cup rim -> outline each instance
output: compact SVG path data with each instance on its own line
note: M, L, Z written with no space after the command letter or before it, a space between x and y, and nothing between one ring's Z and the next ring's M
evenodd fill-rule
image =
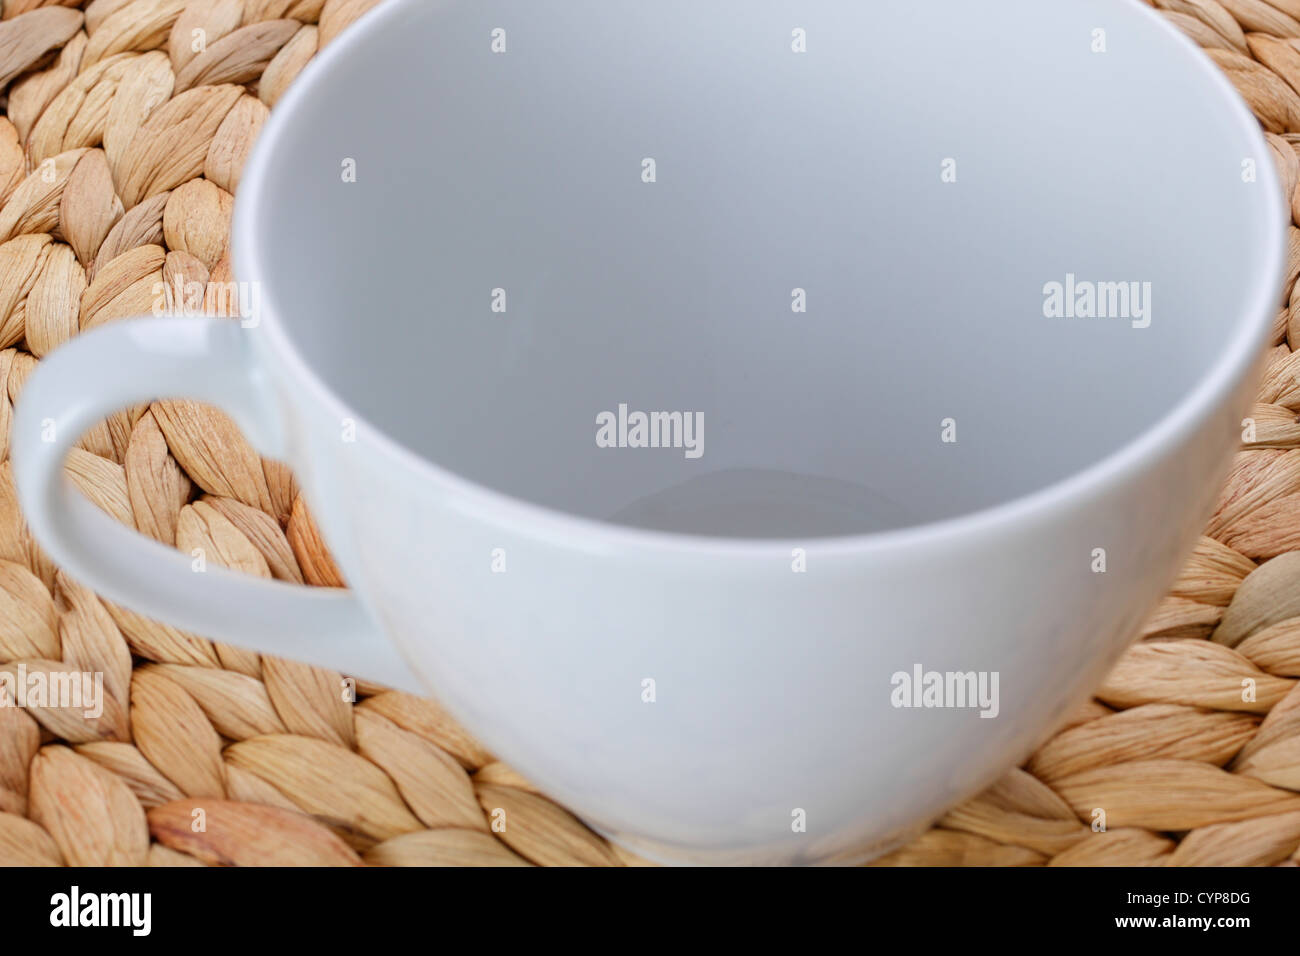
M312 404L331 410L339 419L352 418L370 442L400 469L447 492L459 504L502 524L566 541L571 546L607 550L615 548L699 553L706 552L788 557L792 548L814 549L819 555L850 554L926 545L1022 527L1124 483L1167 450L1178 445L1221 406L1263 353L1265 338L1281 302L1287 257L1287 225L1280 182L1259 123L1226 77L1199 47L1153 8L1140 4L1125 5L1134 14L1152 21L1187 52L1188 67L1207 78L1250 151L1259 158L1256 183L1266 194L1260 239L1262 247L1248 300L1238 309L1228 343L1209 370L1162 417L1120 447L1063 478L1025 494L958 515L880 531L848 534L747 538L645 529L586 517L498 491L463 476L414 451L350 408L305 360L277 319L270 284L261 280L259 328L291 380L308 393ZM364 14L308 63L271 112L246 163L236 197L231 230L235 278L259 282L262 242L256 225L266 189L267 170L276 156L278 143L297 112L297 104L312 97L320 79L351 55L351 51L427 0L385 0Z

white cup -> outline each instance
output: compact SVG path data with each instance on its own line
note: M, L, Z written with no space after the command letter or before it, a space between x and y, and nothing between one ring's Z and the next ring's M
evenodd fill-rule
M1284 210L1268 149L1253 118L1211 63L1147 7L1121 2L736 0L391 2L368 14L308 65L267 122L239 187L233 236L236 272L261 307L244 321L192 317L126 321L84 334L42 362L19 398L14 442L17 488L34 534L57 562L110 599L201 634L437 696L486 746L600 831L657 860L718 862L854 861L889 849L1020 761L1100 680L1171 580L1202 524L1236 442L1284 272ZM303 589L208 568L119 526L73 492L61 473L67 447L105 413L159 396L211 401L232 415L261 453L291 462L352 591Z

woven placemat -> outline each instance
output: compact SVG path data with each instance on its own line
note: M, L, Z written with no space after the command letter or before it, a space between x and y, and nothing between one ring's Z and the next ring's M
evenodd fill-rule
M219 311L230 280L227 228L242 165L268 111L309 59L377 0L0 0L0 243L0 669L16 676L71 671L103 674L103 713L90 719L78 708L0 706L0 864L343 864L636 864L483 750L433 702L363 683L348 701L342 675L202 640L113 606L61 574L34 543L17 507L8 457L12 402L41 356L83 329L154 309L161 292L169 309ZM1273 864L1300 861L1300 383L1300 293L1277 315L1267 373L1219 508L1180 579L1096 697L1021 767L881 864ZM67 470L93 502L147 535L243 571L311 585L339 585L339 576L285 467L258 457L225 417L194 402L163 402L117 414L84 437ZM1260 116L1300 222L1300 0L1159 0L1154 5L1205 48ZM1293 228L1289 289L1300 272L1300 230Z

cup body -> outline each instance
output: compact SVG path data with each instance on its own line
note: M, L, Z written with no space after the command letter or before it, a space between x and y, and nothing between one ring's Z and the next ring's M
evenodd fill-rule
M957 3L916 3L864 14L855 3L633 6L570 3L538 15L523 3L425 5L397 0L325 50L274 113L244 176L235 217L236 274L262 287L262 314L249 339L280 406L290 458L343 573L429 690L497 755L602 832L653 859L710 863L851 862L886 851L1024 758L1101 679L1169 584L1208 512L1239 434L1280 277L1283 227L1267 147L1224 82L1149 12L1117 4L1016 4L976 14ZM703 80L746 59L756 23L772 29L773 56L807 56L871 21L888 38L934 29L935 43L974 76L916 67L894 87L841 50L810 89L859 91L806 130L820 156L834 152L839 118L850 146L863 149L861 99L883 104L878 165L859 185L875 218L827 228L825 237L730 248L754 222L731 204L732 232L702 239L697 221L656 262L666 269L723 250L719 274L746 291L746 263L769 275L789 250L837 309L791 312L798 268L773 283L775 321L834 323L849 336L801 353L806 335L743 325L765 306L712 301L720 333L695 349L708 369L752 361L757 387L719 375L717 389L654 394L677 359L656 363L639 302L658 302L662 341L689 341L690 329L651 286L624 307L633 350L618 353L632 390L657 407L704 411L705 461L740 468L763 443L728 426L746 411L789 444L838 482L859 477L908 515L853 513L845 534L796 533L770 518L793 501L767 498L745 533L683 533L669 522L610 520L631 502L689 479L696 461L674 450L600 446L595 415L622 403L618 389L581 393L601 363L586 352L600 309L555 307L554 287L632 273L623 259L591 268L592 242L565 222L655 215L619 192L593 205L574 183L602 182L597 146L547 168L535 190L574 187L568 213L553 222L548 265L502 286L519 306L491 315L489 276L457 289L493 232L467 237L464 260L425 231L469 229L469 207L446 206L441 223L420 196L458 188L482 200L486 189L438 138L452 138L464 157L499 155L504 140L465 145L474 106L433 123L407 109L423 98L477 95L473 60L464 87L381 69L419 36L440 64L447 34L481 40L485 59L501 26L511 55L545 75L536 47L583 29L681 55L664 73ZM591 83L612 85L662 141L627 154L630 190L673 186L637 175L656 148L678 159L712 127L747 131L745 102L733 114L657 115L653 75L592 76L618 55L577 35ZM1053 315L1049 285L1088 277L1152 284L1151 315ZM510 354L522 327L529 342L560 334L574 345L546 376L526 362L503 371L489 356ZM1003 47L1099 74L1017 88ZM764 187L781 167L758 147L738 154L736 198ZM852 385L857 354L864 389L877 389L845 426L820 378ZM517 429L510 416L571 399L584 416ZM876 283L880 309L855 309L848 299L856 269ZM966 88L988 92L935 118L907 115ZM1165 97L1157 146L1127 138ZM966 311L988 321L911 328L911 318ZM429 399L381 409L371 397L409 386ZM1205 210L1184 209L1191 181L1213 176ZM1132 178L1096 179L1123 143ZM503 259L548 256L545 228ZM860 228L877 263L837 254ZM1042 137L1068 133L1072 113L1084 124L1081 140L1049 149ZM560 112L553 147L582 134L582 124ZM1192 168L1151 177L1174 146ZM442 457L406 447L415 420ZM358 322L389 338L381 355L355 334ZM348 158L367 193L334 186ZM527 131L539 100L502 119ZM1088 58L1098 17L1112 49ZM1166 136L1199 129L1204 155ZM835 197L811 184L810 200L826 216ZM884 445L855 444L853 428L888 435ZM1176 219L1164 251L1151 218ZM735 484L709 499L730 516ZM1130 83L1134 104L1105 99ZM588 266L565 275L566 249ZM621 128L592 101L609 137ZM418 327L389 317L418 307ZM403 361L426 356L425 381ZM400 99L387 120L369 106ZM851 338L874 321L884 337ZM951 125L951 156L934 129ZM776 450L766 469L790 469Z
M761 551L592 540L557 521L541 521L431 486L363 436L341 455L336 419L295 403L289 383L284 408L296 416L294 461L305 463L309 497L348 580L366 599L407 660L442 702L499 756L599 830L651 858L708 863L765 863L864 858L886 850L946 807L981 788L1030 751L1102 678L1170 580L1205 514L1235 438L1234 413L1218 415L1116 484L1073 497L1032 516L978 524L965 531L867 547L807 546L807 573L793 573L790 549ZM895 708L891 676L920 664L927 670L998 673L999 710L987 720L975 709ZM1098 546L1110 556L1106 574L1090 570ZM794 811L806 811L807 832L791 831ZM1249 398L1245 385L1231 397L1234 410ZM645 679L654 680L655 701L643 700ZM493 572L493 554L505 555L505 573Z

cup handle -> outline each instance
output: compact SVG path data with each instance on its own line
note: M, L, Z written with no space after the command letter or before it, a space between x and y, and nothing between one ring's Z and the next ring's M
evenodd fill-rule
M15 411L12 450L15 481L21 505L34 536L58 565L105 597L138 612L215 639L278 656L302 660L415 693L425 691L354 594L343 589L302 587L210 567L197 574L186 556L115 521L78 493L62 469L69 449L85 431L107 415L131 405L160 398L184 398L210 403L228 413L254 446L267 457L283 457L284 438L269 383L252 354L245 329L233 318L153 318L121 320L79 336L41 361L22 389Z

